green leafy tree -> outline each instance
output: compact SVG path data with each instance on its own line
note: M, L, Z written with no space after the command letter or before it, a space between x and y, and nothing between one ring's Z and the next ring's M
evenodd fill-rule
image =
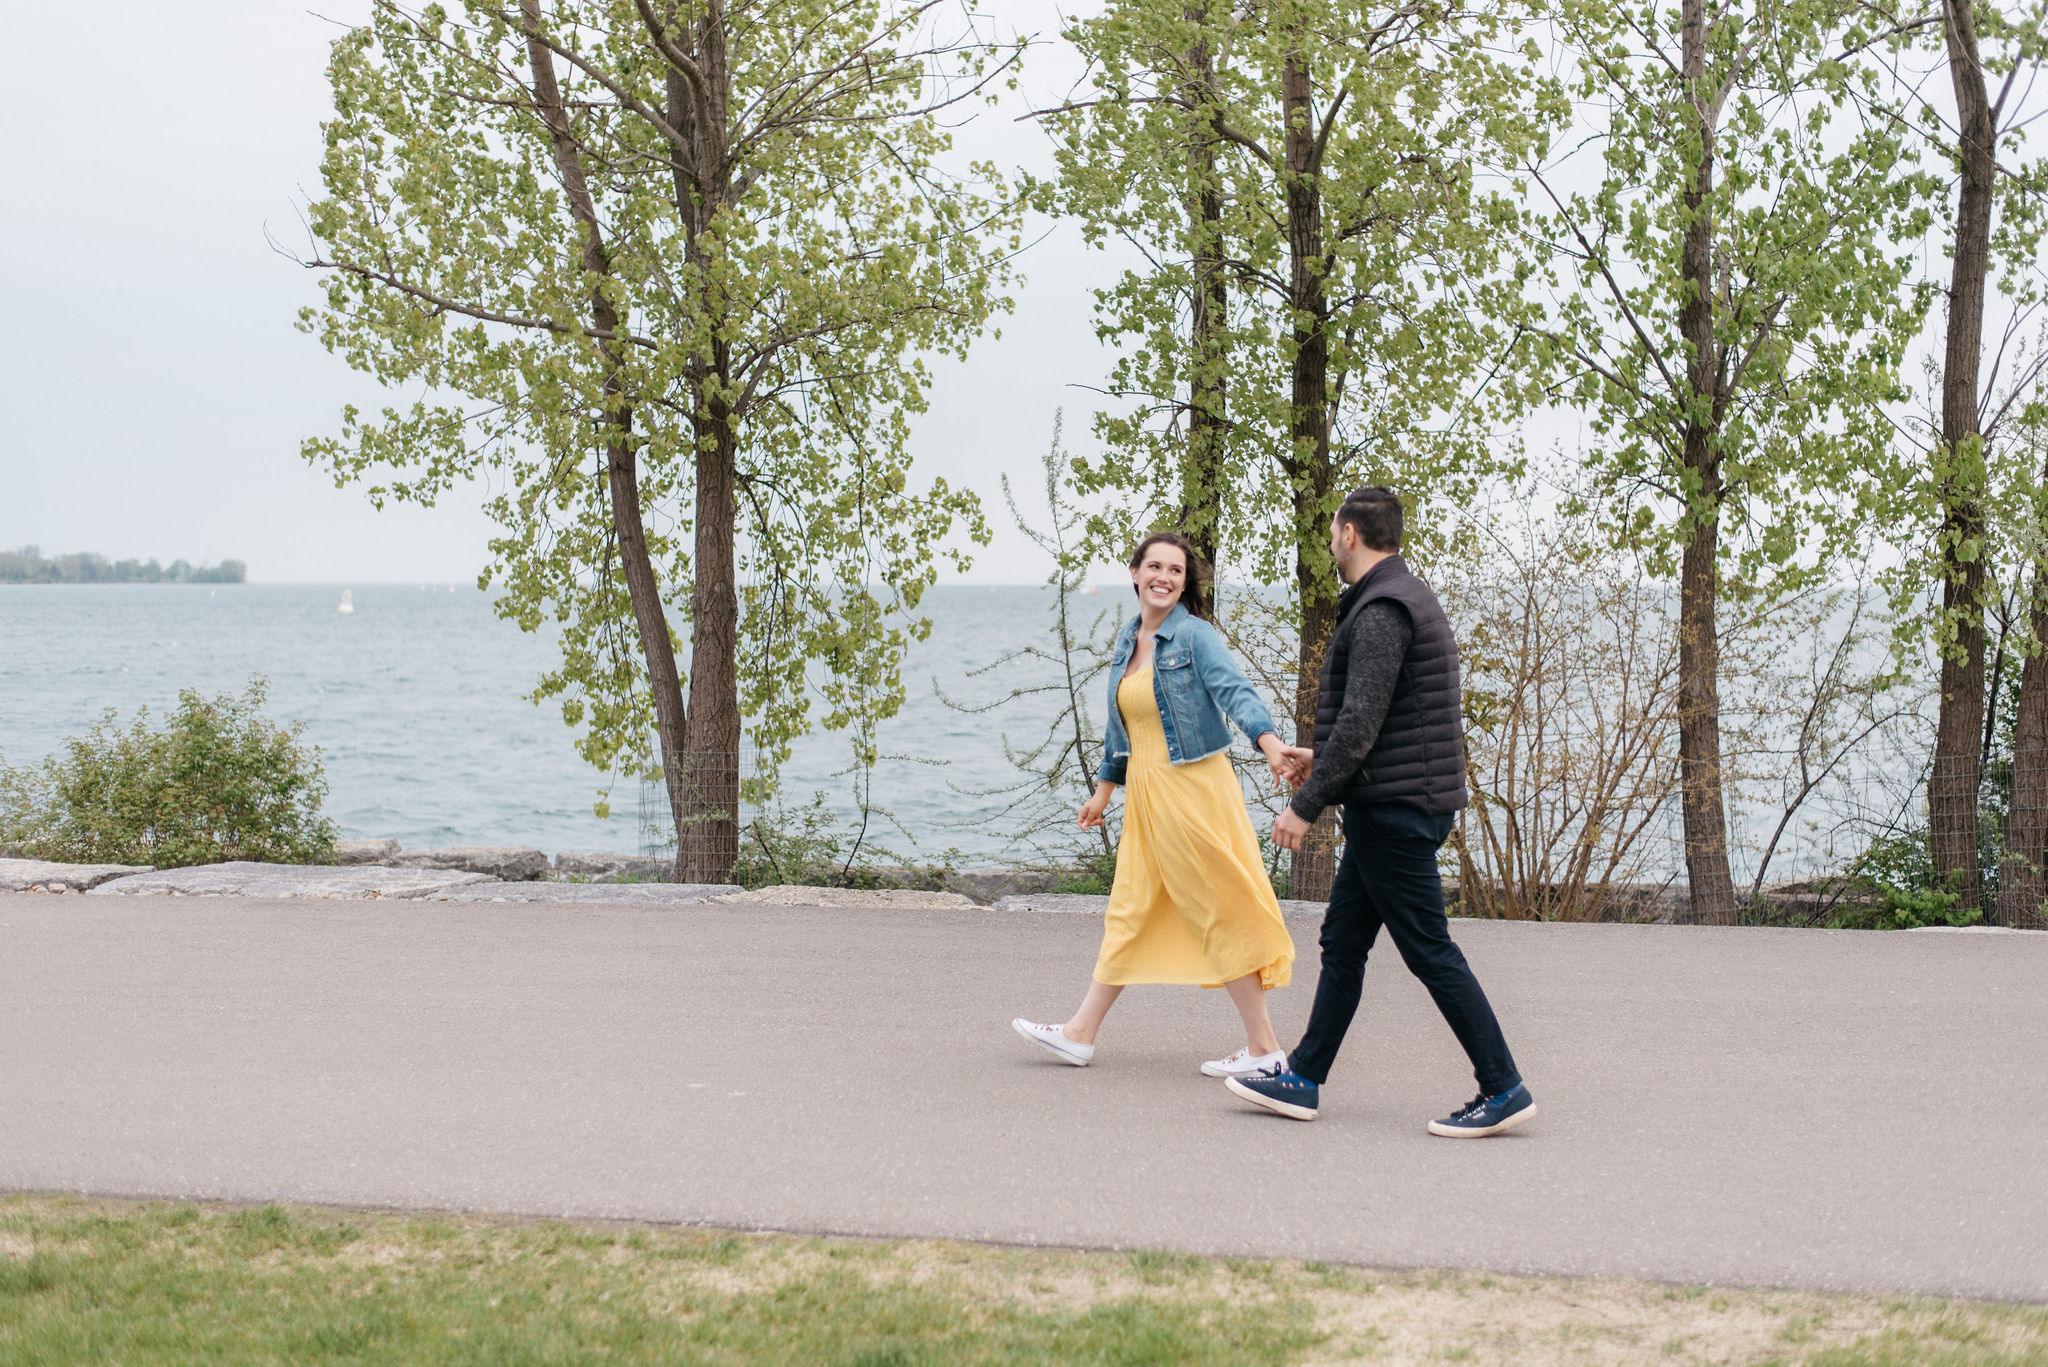
M1952 108L1921 102L1916 125L1955 180L1940 227L1949 259L1941 360L1935 370L1936 414L1925 426L1924 463L1898 508L1912 554L1898 580L1902 608L1930 583L1940 587L1936 612L1903 611L1899 619L1910 631L1929 626L1941 669L1935 747L1928 779L1931 857L1964 909L1981 907L1979 807L1986 761L1997 726L1998 677L2009 654L2021 661L2007 863L2000 873L1997 915L2009 924L2038 924L2043 897L2042 848L2048 841L2048 664L2041 657L2048 630L2038 505L2042 468L2035 439L2014 431L2032 404L2048 353L2027 346L2026 326L2043 302L2037 251L2048 222L2048 164L2023 156L2024 129L2034 115L2025 98L2048 50L2042 4L1999 7L1970 0L1944 0L1936 5L1903 7L1895 17L1895 61L1917 66L1932 39L1947 72ZM1995 646L1987 652L1987 610L2003 623ZM1895 69L1901 87L1921 90L1920 72Z
M1886 487L1894 440L1884 407L1901 396L1900 364L1925 315L1902 244L1925 232L1930 182L1913 167L1908 128L1880 97L1877 68L1856 56L1888 35L1862 25L1859 7L1837 0L1766 5L1690 0L1564 0L1554 13L1589 135L1562 161L1532 168L1569 286L1550 334L1565 375L1557 393L1591 413L1596 494L1614 534L1654 555L1678 580L1679 679L1677 704L1682 816L1692 918L1715 924L1737 920L1723 792L1719 611L1725 594L1773 595L1824 571L1830 550L1855 528L1860 495Z
M1097 418L1104 456L1075 466L1078 487L1110 498L1096 529L1105 550L1162 515L1188 524L1245 578L1292 588L1280 627L1296 639L1292 712L1298 735L1312 728L1317 677L1339 590L1327 552L1328 521L1348 490L1371 481L1400 489L1425 551L1440 511L1469 503L1481 479L1501 465L1490 434L1521 397L1510 378L1527 317L1519 196L1487 174L1540 154L1563 109L1556 87L1532 75L1527 54L1501 48L1514 26L1503 12L1357 0L1270 0L1236 7L1218 0L1113 0L1098 17L1073 24L1067 34L1089 60L1094 89L1047 115L1054 126L1061 174L1058 201L1098 241L1116 234L1142 248L1149 262L1098 295L1098 333L1121 348L1110 388L1125 404ZM1293 893L1312 897L1328 886L1331 843L1323 839L1295 863Z
M743 726L771 771L811 722L868 731L901 703L901 652L930 626L915 610L959 532L986 541L977 500L939 481L912 484L907 419L924 407L930 355L959 355L1000 310L1021 208L990 165L953 166L944 119L1008 70L1015 51L981 35L971 6L924 0L569 0L412 9L376 0L369 22L334 44L323 198L311 206L312 267L326 274L326 302L302 320L330 349L388 385L425 385L434 397L372 417L347 409L340 436L307 442L307 457L384 499L432 502L459 479L490 478L497 610L529 630L556 621L563 655L536 695L556 697L593 765L643 764L652 729L676 825L679 879L722 880L735 859Z
M280 727L262 716L268 686L259 676L241 694L207 698L188 688L161 730L152 728L146 707L124 731L112 709L84 736L68 740L61 753L29 768L0 768L0 846L17 847L30 857L72 862L133 864L178 867L234 860L317 864L331 859L335 827L319 813L328 789L317 750L303 743L301 726Z
M1974 514L1980 541L1974 562L1982 580L1968 616L1957 606L1907 620L1932 634L1942 649L1941 679L1956 684L1956 655L1968 639L1963 628L1974 617L1985 657L1980 664L1982 742L1966 758L1979 776L1966 793L1970 808L1968 830L1979 840L1982 857L1959 871L1953 862L1939 864L1938 884L1953 893L1962 910L1988 910L1999 925L2039 929L2048 918L2048 710L2048 486L2048 398L2040 390L2048 369L2048 338L2016 341L2009 335L1995 348L1991 370L2015 373L2013 383L1991 392L1981 412ZM1942 751L1940 721L1928 779L1929 857L1955 836L1956 816L1951 785L1936 781L1953 758ZM1952 505L1941 496L1957 487L1940 479L1939 428L1930 423L1932 454L1909 527L1916 532L1943 525ZM1926 585L1930 567L1947 600L1953 565L1943 564L1948 541L1938 536L1919 542L1935 553L1907 563L1901 580L1912 589ZM1982 871L1996 867L1995 902L1981 885ZM1955 709L1960 695L1944 691L1938 702L1943 709ZM2014 312L2021 318L2033 310L2024 304Z

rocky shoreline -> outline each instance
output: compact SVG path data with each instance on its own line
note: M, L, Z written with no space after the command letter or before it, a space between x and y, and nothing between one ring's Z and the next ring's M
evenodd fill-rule
M780 886L750 891L735 884L678 884L664 881L673 869L669 860L634 854L562 851L552 858L533 847L469 846L407 851L394 839L338 841L331 865L298 865L238 861L161 870L145 866L64 863L0 856L0 892L108 896L243 896L279 898L534 903L689 904L715 901L785 905L967 908L1002 904L1016 883L1050 886L1051 876L975 870L963 879L984 896L928 885L863 889ZM1101 910L1068 904L1077 901L1099 903L1102 899L1052 898L1041 910Z
M276 898L566 904L657 904L726 903L788 906L1019 910L1071 914L1101 914L1106 897L1053 893L1057 875L1037 870L992 869L949 872L939 879L910 869L867 870L885 886L854 888L783 885L751 890L730 884L679 884L662 881L673 869L669 861L640 855L562 851L551 860L532 847L467 846L409 852L389 839L338 841L332 865L292 865L240 861L162 870L128 865L84 865L0 857L0 893L85 894L96 896L243 896ZM1322 905L1289 902L1282 907L1292 915L1321 914Z
M972 908L1100 915L1108 900L1104 896L1054 892L1061 876L1055 871L1011 868L927 871L886 867L862 870L877 886L854 888L783 885L750 891L735 884L678 884L665 881L673 867L668 860L644 855L594 852L558 852L552 859L534 847L465 846L409 851L390 838L338 841L332 865L289 865L242 861L164 870L116 864L69 864L14 857L19 851L0 851L0 893L85 894L99 896L222 896L512 903L682 904L716 902L832 907ZM1683 887L1663 883L1614 885L1598 890L1597 921L1674 925L1686 906ZM1852 892L1838 880L1766 884L1761 898L1786 916L1816 921ZM1446 880L1451 915L1495 917L1511 912L1495 889L1474 888L1469 902L1456 880ZM1282 911L1291 917L1322 915L1321 902L1282 901Z

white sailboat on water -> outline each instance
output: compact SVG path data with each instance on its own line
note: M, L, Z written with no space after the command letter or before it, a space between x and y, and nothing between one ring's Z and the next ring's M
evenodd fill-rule
M342 594L340 603L337 610L339 614L348 615L353 614L355 610L353 604L351 591L345 589Z

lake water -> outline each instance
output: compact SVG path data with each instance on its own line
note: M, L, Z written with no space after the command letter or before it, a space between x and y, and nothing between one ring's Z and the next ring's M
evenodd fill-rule
M179 688L238 692L254 672L269 677L271 717L304 722L307 739L321 748L331 788L327 809L346 836L392 836L414 848L461 843L534 845L546 850L632 850L640 846L640 784L630 776L614 783L579 759L553 701L537 706L521 698L552 659L552 642L495 618L486 595L466 586L351 586L355 613L336 612L344 585L117 585L0 587L0 756L16 766L53 752L111 707L127 718L145 704L158 717L175 704ZM941 702L937 689L960 701L983 702L1046 679L1023 663L975 680L969 672L1045 636L1054 600L1049 588L937 588L925 600L936 627L931 641L913 647L905 669L907 703L882 734L883 749L932 763L887 762L876 771L873 797L916 835L921 854L955 847L979 862L1002 859L1017 842L998 799L962 795L1015 781L1001 737L1035 743L1055 709L1050 703L1014 703L993 716L967 715ZM853 810L846 738L826 733L802 740L784 776L784 793L803 801L820 789L842 814ZM601 821L591 803L609 785L614 816ZM1080 600L1090 608L1122 609L1108 590Z

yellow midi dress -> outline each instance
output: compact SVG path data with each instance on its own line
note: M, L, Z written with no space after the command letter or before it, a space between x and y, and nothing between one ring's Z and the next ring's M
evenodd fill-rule
M1116 700L1130 741L1121 837L1095 980L1103 984L1170 983L1218 986L1255 971L1268 990L1288 984L1295 951L1267 876L1239 782L1226 752L1178 766L1170 762L1150 668L1132 673L1120 682Z

